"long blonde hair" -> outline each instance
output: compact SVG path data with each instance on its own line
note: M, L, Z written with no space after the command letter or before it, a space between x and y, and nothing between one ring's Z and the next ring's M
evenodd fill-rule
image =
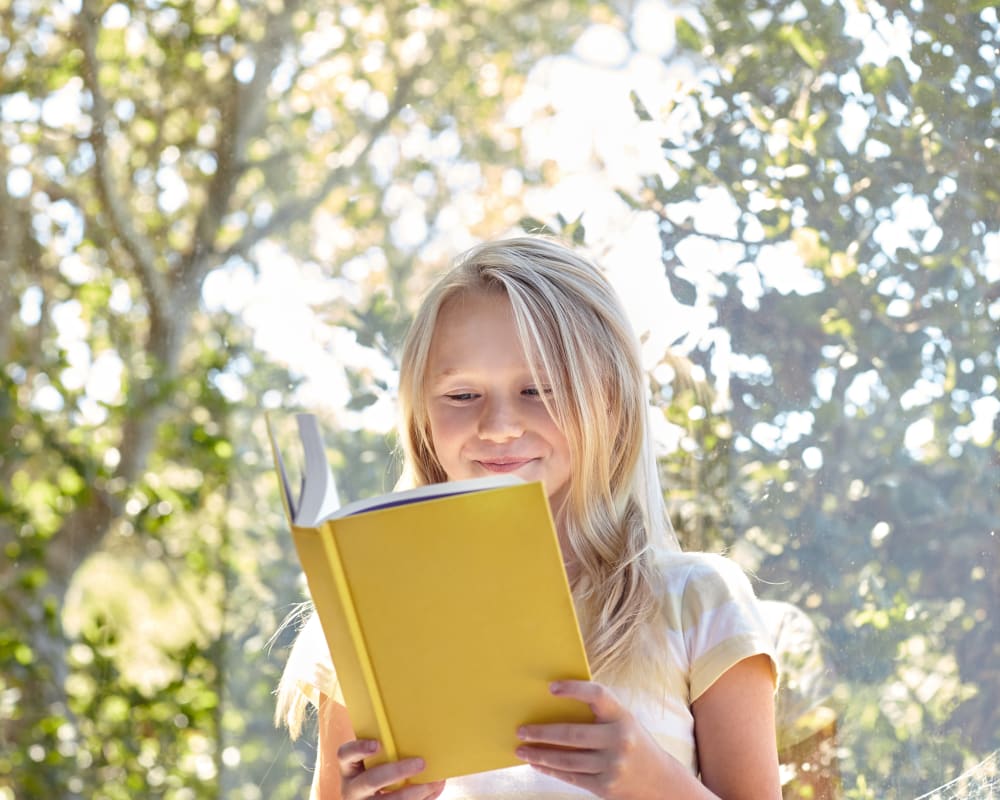
M652 551L657 545L671 546L673 541L649 436L647 391L637 341L622 305L609 282L592 262L554 239L523 237L480 244L467 252L428 292L413 322L402 352L399 390L405 475L416 485L447 480L431 442L424 387L428 355L439 312L448 299L469 292L504 293L512 305L521 341L532 365L552 388L549 410L570 443L572 476L565 507L557 510L568 533L567 540L579 571L572 585L594 674L611 676L626 671L638 645L642 625L656 609Z
M562 523L576 568L572 588L594 676L606 679L631 674L644 661L645 635L658 608L654 561L656 549L678 549L665 508L649 433L647 392L638 343L624 310L610 283L593 263L561 243L544 237L520 237L481 244L464 253L425 295L407 335L402 352L399 391L404 484L421 485L448 480L431 443L425 386L429 350L439 314L446 301L469 292L500 293L510 300L522 345L533 367L554 390L545 402L569 442L573 475L563 508L553 510ZM284 675L279 690L279 718L296 733L304 704Z

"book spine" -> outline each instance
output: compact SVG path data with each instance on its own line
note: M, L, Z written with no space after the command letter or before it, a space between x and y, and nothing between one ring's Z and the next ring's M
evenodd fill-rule
M379 760L394 761L398 759L397 749L372 664L369 656L364 634L354 604L347 577L333 531L327 528L320 537L333 575L335 587L354 648L364 683L368 691L375 720L382 752Z

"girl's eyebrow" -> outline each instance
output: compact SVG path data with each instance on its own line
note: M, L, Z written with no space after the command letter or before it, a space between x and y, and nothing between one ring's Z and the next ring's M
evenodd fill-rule
M430 376L432 380L438 380L460 374L467 371L457 367L448 367L435 372Z
M429 372L427 376L429 380L438 380L456 376L474 375L483 372L482 368L477 365L470 365L468 366L459 365L455 366L447 366L433 372ZM549 380L547 374L542 370L538 370L538 375L540 379L547 382ZM530 377L530 370L524 369L524 374ZM496 370L485 370L491 374L495 374Z

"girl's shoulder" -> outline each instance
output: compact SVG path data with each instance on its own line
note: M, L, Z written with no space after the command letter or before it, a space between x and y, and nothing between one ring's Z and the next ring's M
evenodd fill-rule
M738 564L724 555L704 552L657 551L654 557L655 573L659 582L659 590L666 594L673 595L701 591L720 591L754 595L748 576Z
M684 665L691 699L696 699L726 671L740 660L758 654L767 655L771 661L772 677L776 682L778 673L773 640L748 576L738 564L724 555L694 552L657 554L655 562L659 581L660 619L668 639L674 641L673 658Z
M699 552L665 552L656 554L655 563L656 591L663 616L669 627L683 630L687 630L717 619L727 619L749 629L765 628L758 600L748 576L741 566L724 555Z

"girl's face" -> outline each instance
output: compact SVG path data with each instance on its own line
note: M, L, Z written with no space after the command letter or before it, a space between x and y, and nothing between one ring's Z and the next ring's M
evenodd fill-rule
M569 443L546 409L542 397L550 387L535 384L527 357L521 346L511 305L504 294L469 293L450 299L440 311L431 344L425 381L432 445L450 481L511 472L528 481L542 480L553 508L557 509L568 488L571 472Z

